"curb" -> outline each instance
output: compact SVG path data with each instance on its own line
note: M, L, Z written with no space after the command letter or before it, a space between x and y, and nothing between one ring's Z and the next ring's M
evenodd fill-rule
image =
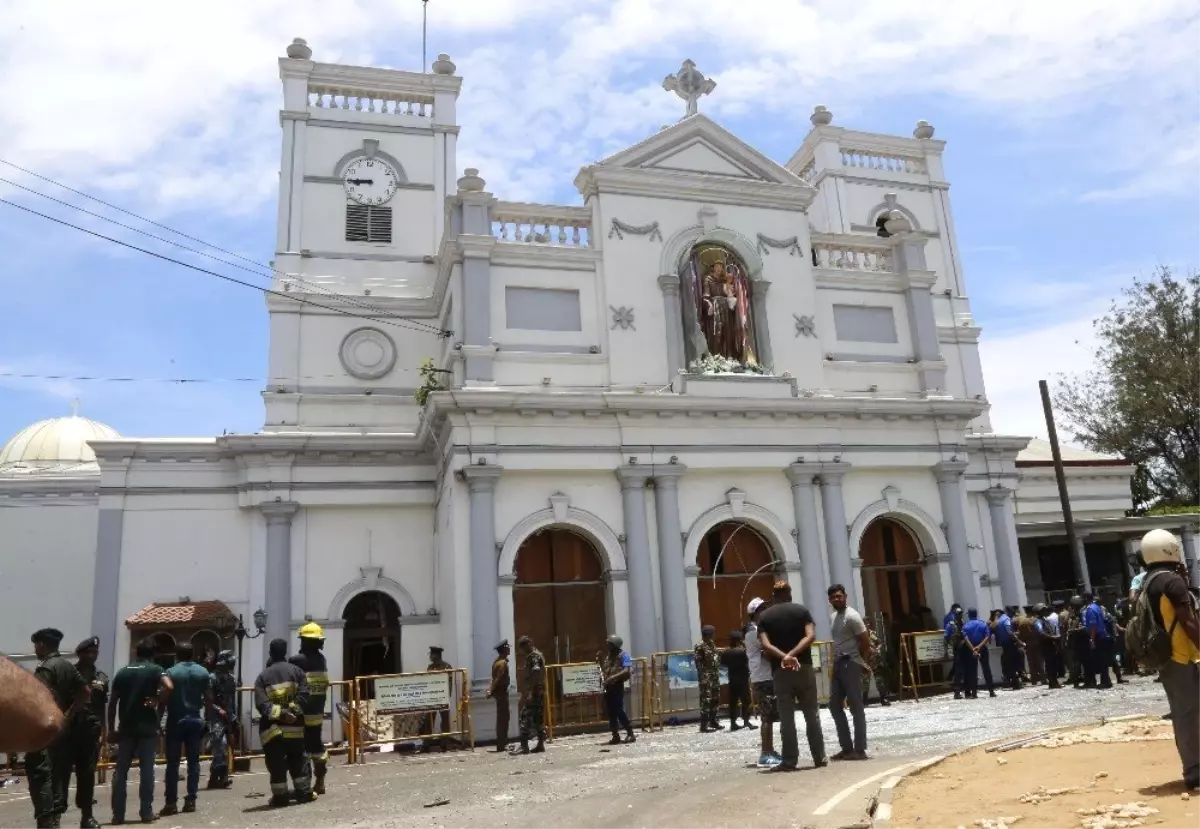
M973 750L989 746L999 747L1015 743L1012 747L1016 748L1025 743L1049 734L1115 722L1130 721L1152 716L1144 713L1112 717L1102 716L1094 720L1030 732L1023 736L1007 737L980 742L943 755L938 755L918 762L910 768L884 780L868 808L868 821L871 829L891 829L892 806L895 790L905 778L926 770L949 759Z

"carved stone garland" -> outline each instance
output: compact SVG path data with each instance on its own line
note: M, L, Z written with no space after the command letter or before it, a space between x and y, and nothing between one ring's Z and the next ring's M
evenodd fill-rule
M631 225L614 218L607 238L612 238L615 234L618 239L624 240L624 234L648 236L648 241L663 241L658 221L643 225Z
M757 247L758 251L764 255L769 255L769 248L783 249L787 249L792 256L803 254L799 244L798 235L785 240L777 240L759 233L757 236L758 243Z

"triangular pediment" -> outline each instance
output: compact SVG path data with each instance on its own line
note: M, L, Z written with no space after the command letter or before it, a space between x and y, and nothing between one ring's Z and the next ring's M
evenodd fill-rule
M705 176L801 186L808 185L785 168L753 148L706 116L698 114L687 118L628 148L597 163L601 167L656 170Z

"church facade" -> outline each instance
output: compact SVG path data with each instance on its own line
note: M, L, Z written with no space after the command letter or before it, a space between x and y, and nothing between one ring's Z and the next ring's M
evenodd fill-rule
M994 434L942 160L944 145L924 121L907 138L837 127L823 107L786 165L771 160L695 109L709 83L689 62L665 84L687 101L690 115L615 155L582 168L575 179L582 207L507 202L488 190L484 171L457 168L459 79L444 54L428 74L318 63L298 40L279 63L283 87L281 172L264 427L258 434L185 439L87 438L98 472L0 477L0 501L26 507L28 572L35 572L38 542L70 523L95 533L54 547L89 563L71 583L70 626L35 606L35 618L4 618L10 631L56 623L72 634L101 636L104 662L122 664L138 635L210 633L227 646L234 618L265 612L265 642L315 620L325 628L332 677L421 669L430 644L477 682L487 677L495 642L529 633L556 663L592 659L609 633L621 634L634 655L690 648L706 623L726 639L749 599L786 578L800 600L821 611L828 584L846 584L853 603L890 625L942 613L953 600L982 609L1027 602L1028 528L1019 532L1015 500L1027 438ZM1107 483L1114 516L1128 508L1128 476L1117 471ZM247 643L246 672L261 664L260 643Z

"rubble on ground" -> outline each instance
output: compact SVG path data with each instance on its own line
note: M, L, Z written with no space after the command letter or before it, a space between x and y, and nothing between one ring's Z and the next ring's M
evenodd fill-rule
M1126 829L1143 825L1143 818L1156 814L1160 811L1141 801L1124 804L1115 804L1103 807L1093 808L1082 808L1075 811L1082 816L1081 825L1085 829Z

